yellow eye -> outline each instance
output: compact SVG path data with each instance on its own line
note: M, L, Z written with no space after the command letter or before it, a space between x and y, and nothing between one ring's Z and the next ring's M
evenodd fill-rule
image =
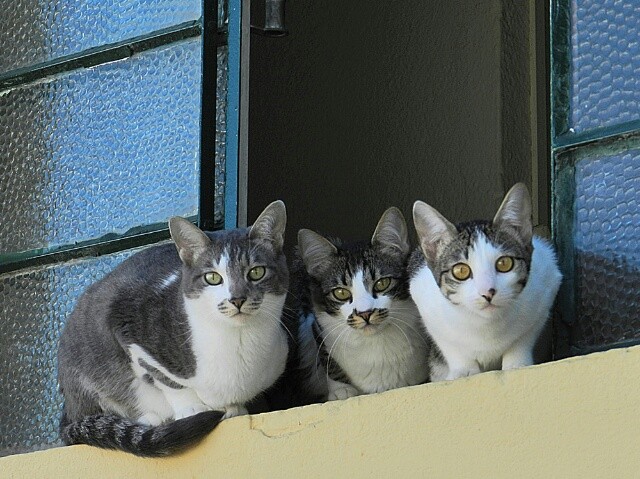
M261 279L265 276L266 271L265 267L261 266L258 266L251 269L248 274L248 278L253 281L257 281Z
M349 290L344 288L336 288L332 290L332 293L335 298L340 301L346 301L351 298L351 294Z
M457 263L452 267L451 272L455 279L462 281L467 280L471 275L471 268L467 264L463 263Z
M218 285L222 283L223 279L219 273L215 272L209 272L204 275L204 278L206 282L210 285Z
M375 292L382 292L389 288L389 287L391 283L391 278L385 277L387 278L382 278L376 281L373 288Z
M504 273L508 272L512 270L514 266L514 261L512 257L508 256L502 256L495 262L495 267L498 272Z

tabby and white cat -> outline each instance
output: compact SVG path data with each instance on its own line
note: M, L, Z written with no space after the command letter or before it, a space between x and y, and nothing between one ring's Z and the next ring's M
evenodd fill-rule
M533 364L533 348L547 320L561 281L554 251L548 242L532 235L531 204L528 189L520 182L510 189L492 221L477 221L453 225L431 206L419 201L414 204L413 214L420 245L412 256L410 263L410 293L420 312L426 329L439 348L432 350L431 365L431 381L449 380L491 369L510 369Z
M175 243L151 247L129 258L103 279L89 287L79 300L62 333L58 354L59 382L65 400L60 434L67 444L84 443L100 447L121 449L142 456L161 456L182 448L199 439L215 427L222 418L246 413L245 404L270 386L283 374L288 351L287 339L280 323L289 277L283 246L286 217L284 204L277 200L265 209L251 228L205 233L186 220L176 217L169 221L171 236Z
M427 345L417 310L409 297L407 286L406 266L410 250L405 220L398 208L390 208L382 216L370 242L344 244L338 240L330 240L305 228L298 233L299 258L294 270L299 282L298 296L302 299L300 334L301 365L306 374L306 388L316 400L333 400L426 382L428 378Z

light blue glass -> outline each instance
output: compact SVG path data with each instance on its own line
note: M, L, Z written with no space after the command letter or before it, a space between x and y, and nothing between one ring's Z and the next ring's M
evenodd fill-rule
M571 322L571 346L582 352L640 339L640 252L640 140L633 139L626 142L614 142L610 144L598 144L560 155L555 208L556 227L565 274L565 305L565 319Z
M80 294L88 285L101 278L138 249L95 258L89 258L0 276L0 377L0 455L29 451L60 444L58 430L62 401L57 384L57 346L60 333Z
M100 1L74 0L0 0L0 46L0 73L5 73L13 69L24 67L78 53L91 48L122 41L191 21L197 21L202 15L201 0L122 0Z
M194 216L198 213L200 152L201 38L196 38L142 53L128 59L72 72L14 89L0 96L0 219L0 256L7 258L16 253L59 248L102 238L106 235L120 236L141 228L164 228L168 218L174 215Z
M586 131L640 120L640 3L636 0L571 0L570 52L570 81L569 132L578 134Z

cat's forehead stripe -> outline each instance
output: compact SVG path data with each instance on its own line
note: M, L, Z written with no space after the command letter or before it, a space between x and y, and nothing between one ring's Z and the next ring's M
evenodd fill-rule
M227 248L223 249L218 260L217 259L217 264L214 265L215 269L216 269L221 273L227 274L227 267L229 263L229 254Z
M355 270L352 280L352 287L354 296L368 294L365 284L365 280L364 275L362 269Z

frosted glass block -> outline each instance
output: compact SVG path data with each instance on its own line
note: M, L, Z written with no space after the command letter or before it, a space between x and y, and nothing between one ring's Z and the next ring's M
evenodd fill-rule
M598 127L607 127L626 122L640 119L640 3L636 0L571 0L571 57L570 61L571 71L569 126L574 132L578 133Z
M57 383L57 346L60 333L80 294L87 286L101 278L122 261L141 249L136 249L95 258L83 259L37 269L20 271L0 276L0 372L0 456L39 449L60 444L58 427L62 404Z
M227 104L228 82L228 46L223 46L218 49L217 56L216 124L215 153L215 184L214 188L215 204L214 218L216 223L222 225L224 221L225 193L226 155L226 138L227 126L226 122Z
M201 0L117 0L103 1L69 0L0 0L0 46L0 73L73 54L92 48L129 39L186 22L198 20L201 15Z
M571 327L571 341L574 348L584 350L603 347L640 338L640 247L640 149L636 148L611 154L599 149L595 156L578 157L575 163L574 242L574 266L575 310L574 321Z
M136 227L166 227L166 220L172 215L192 216L198 213L199 192L201 57L201 39L197 38L139 54L128 59L72 72L20 87L0 94L0 238L0 255L60 247L89 241L109 235L123 235Z

